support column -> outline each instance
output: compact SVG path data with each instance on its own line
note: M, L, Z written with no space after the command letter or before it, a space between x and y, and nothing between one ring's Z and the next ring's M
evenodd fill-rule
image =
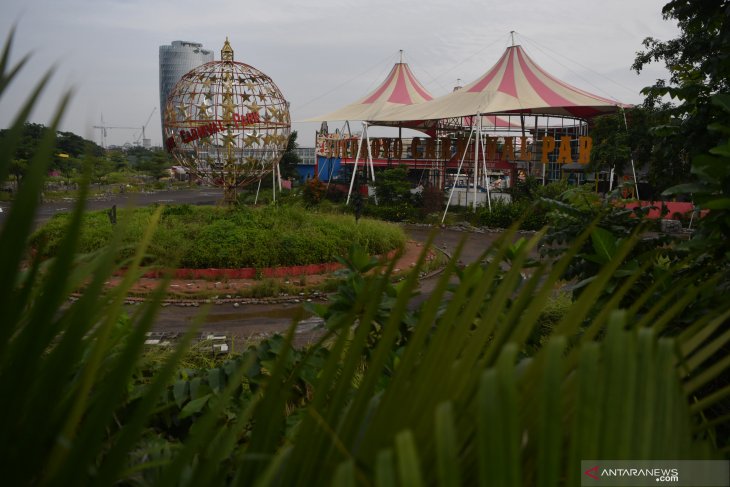
M451 189L447 203L441 222L442 224L445 220L445 217L448 211L455 189L456 184L462 168L466 155L468 151L468 147L474 133L474 127L472 126L469 137L465 146L463 154L461 160L457 169L457 174ZM466 193L468 196L468 184L467 189Z

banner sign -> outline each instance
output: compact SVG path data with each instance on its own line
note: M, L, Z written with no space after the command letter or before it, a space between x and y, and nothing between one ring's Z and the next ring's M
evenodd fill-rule
M501 137L487 136L480 152L487 161L538 161L544 164L551 162L566 164L574 163L589 164L593 142L590 136L573 137L565 134L558 139L553 136L545 136L537 141L525 136L509 136ZM455 157L460 158L467 150L467 159L474 158L474 140L466 148L467 137L420 138L416 137L411 139L383 138L370 138L370 152L374 159L393 159L450 160ZM344 137L337 133L317 136L316 155L329 158L351 159L356 157L359 147L361 160L367 157L366 141L361 141L360 137Z

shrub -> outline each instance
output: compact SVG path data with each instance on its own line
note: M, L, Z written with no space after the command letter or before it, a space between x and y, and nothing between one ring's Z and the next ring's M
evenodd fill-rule
M364 243L368 252L376 255L405 245L405 235L401 229L386 223L363 219L357 225L351 216L311 213L298 206L281 206L252 209L247 207L231 208L199 207L184 205L164 207L160 222L149 248L147 261L162 265L201 268L264 267L298 265L335 261L337 256L345 254L354 242ZM108 246L114 237L114 227L103 210L85 214L80 240L80 247L83 252L92 252ZM129 258L152 214L152 207L130 210L119 210L117 220L122 233L119 260ZM45 258L55 255L69 217L58 214L32 236L31 245Z
M496 200L492 202L491 210L486 207L480 207L477 213L475 224L492 228L508 228L518 220L522 219L520 229L527 230L538 230L547 224L546 210L540 205L536 203L531 203L525 200L520 200L516 202L507 202L500 200Z
M384 204L378 204L370 203L363 208L363 214L386 221L398 222L403 221L419 221L420 215L419 209L415 207L408 202L396 202L398 203Z
M302 195L306 206L310 207L315 206L321 202L326 191L326 186L317 176L308 180L304 185L303 191Z

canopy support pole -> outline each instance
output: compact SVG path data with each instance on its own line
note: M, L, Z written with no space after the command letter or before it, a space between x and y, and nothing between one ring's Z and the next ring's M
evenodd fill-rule
M346 205L349 204L350 199L354 184L355 178L363 141L364 138L368 147L366 147L367 153L367 159L365 163L366 169L366 174L369 170L373 183L375 180L374 165L371 150L369 137L367 129L367 122L363 122L363 133L359 141L357 153L354 164L353 172L348 192L348 196L346 201ZM377 205L377 197L375 201Z
M481 142L481 114L477 112L477 137L475 145L475 153L473 169L474 173L473 205L473 208L476 213L477 207L477 200L478 178L479 149Z
M638 187L638 181L636 175L633 153L631 152L630 160L631 162L632 171L634 182L636 199L640 201L640 197ZM621 106L621 112L623 116L627 136L629 135L627 121L624 108Z
M472 126L469 137L466 144L462 157L457 170L457 174L451 189L447 203L441 222L443 224L451 202L460 173L469 147L470 142L474 133L474 127ZM468 191L468 184L467 186L467 193Z
M488 208L491 214L492 209L491 204L491 200L490 183L486 159L486 142L483 142L481 136L479 141L483 143L482 150L482 157L483 167L487 197ZM481 116L480 118L480 129L481 127ZM496 122L496 116L495 119Z
M355 179L362 146L363 139L361 135L358 143L358 147L355 159L354 164L351 180L346 201L346 205L348 205L350 200L351 195Z
M259 179L258 184L257 190L255 198L254 205L256 205L258 199L261 186L261 183L263 179L263 177Z
M273 166L272 177L272 195L273 201L275 204L276 200L276 175L278 163Z
M373 159L371 149L371 145L368 132L368 126L367 122L363 122L363 130L366 141L367 147L367 162L369 166L371 178L373 183L375 182L375 176ZM375 204L378 205L377 194L374 198L375 200ZM367 166L366 171L367 173ZM366 179L367 182L367 176ZM368 195L369 198L369 192Z
M277 162L276 165L276 169L278 176L278 189L281 194L282 191L282 180L280 166L279 162Z
M367 160L370 171L372 181L375 182L374 164L371 149L371 145L367 128L368 128L367 122L363 122L363 130L367 145Z
M535 124L534 133L532 141L531 159L537 163L537 154L536 154L538 135L539 137L538 128L538 117L536 114L534 120ZM542 164L542 185L545 186L546 184L546 169L545 164ZM547 130L545 134L547 136Z
M609 172L609 193L612 192L613 188L614 172L614 170L615 166L612 166Z

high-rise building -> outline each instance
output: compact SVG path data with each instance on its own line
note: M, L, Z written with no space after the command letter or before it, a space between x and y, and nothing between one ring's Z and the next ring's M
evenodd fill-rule
M181 77L194 68L206 63L214 60L213 50L203 49L202 44L193 42L183 41L174 41L169 45L164 45L159 47L159 76L160 98L160 109L162 137L164 141L164 126L165 104L167 97Z

